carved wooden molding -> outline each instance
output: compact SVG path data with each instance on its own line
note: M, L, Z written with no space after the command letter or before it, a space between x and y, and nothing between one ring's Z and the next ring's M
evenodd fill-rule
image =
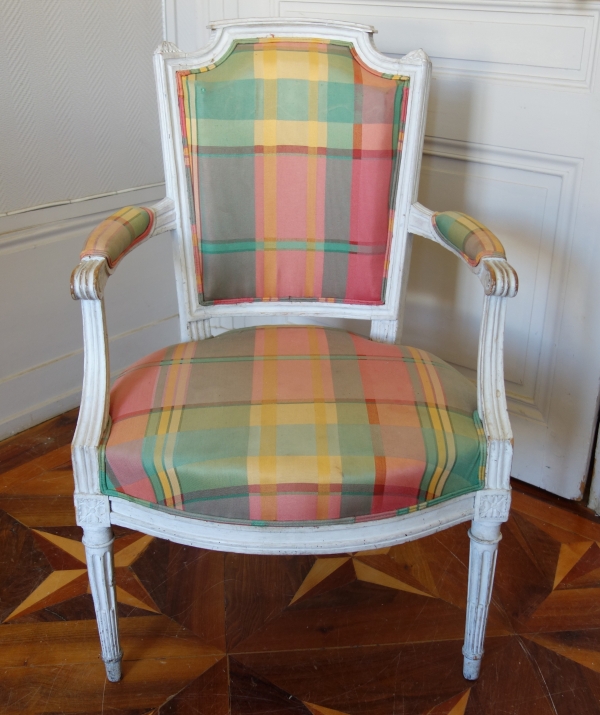
M104 257L85 257L81 262L73 271L71 277L71 294L73 299L78 300L102 300L104 289L110 273L107 261Z
M463 648L464 661L463 670L464 677L468 680L475 680L479 674L483 649L488 610L490 602L496 563L498 543L501 537L498 523L482 528L481 524L474 523L469 535L471 540L469 566L469 576L465 640ZM489 496L501 496L498 494Z
M189 322L188 326L188 330L191 340L197 341L212 337L212 331L210 321L210 319L202 319Z
M493 450L498 448L496 444L489 444L492 442L508 444L512 455L512 432L506 402L504 375L504 332L506 308L506 297L485 295L478 350L478 370L477 377L478 411L483 424L489 447L488 464ZM501 481L491 484L486 484L493 488L508 487L508 482ZM500 480L508 479L510 475L499 476ZM505 467L510 468L510 460Z
M111 529L94 525L84 527L83 543L85 547L88 572L94 603L103 659L106 669L108 680L116 683L121 677L121 661L123 653L120 647L114 575L113 546L114 539Z
M110 505L108 496L102 495L86 495L76 494L74 498L76 513L77 525L84 527L110 527Z
M394 320L371 320L370 340L379 342L393 344L396 340L398 329L398 321Z
M518 289L518 277L516 272L506 260L502 258L483 258L480 263L479 277L485 290L485 294L500 297L512 297L516 296Z
M493 490L485 489L477 492L475 503L475 512L474 519L477 521L488 521L503 522L508 519L511 501L511 495L509 490Z
M402 58L403 63L418 65L423 64L423 65L427 64L430 60L426 53L421 49L417 49L405 54Z
M163 41L156 49L153 54L167 55L171 55L184 54L174 43L167 41Z

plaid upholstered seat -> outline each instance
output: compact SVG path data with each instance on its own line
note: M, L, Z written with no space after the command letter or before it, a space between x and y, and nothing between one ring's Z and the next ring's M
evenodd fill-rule
M272 326L233 331L209 340L179 344L159 351L136 363L116 382L111 395L112 428L105 449L104 492L211 519L242 523L354 521L382 518L417 509L482 487L485 444L476 408L476 392L470 382L442 360L415 348L376 343L345 331L312 326Z

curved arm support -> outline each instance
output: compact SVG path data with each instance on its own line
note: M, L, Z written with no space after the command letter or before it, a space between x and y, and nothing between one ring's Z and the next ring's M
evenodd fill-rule
M77 270L82 270L86 261L104 260L106 273L110 275L125 255L152 236L168 231L176 227L176 217L174 204L171 199L165 198L147 209L137 209L130 207L114 214L103 221L92 233L88 239L81 255L81 262L72 275L71 286L71 292L74 299L89 299L95 297L85 290L82 294L78 293L76 283L81 284L83 276L76 276ZM150 225L143 230L144 223L139 225L129 224L127 217L142 210L146 217L150 217Z
M480 333L477 376L478 410L485 432L488 452L486 478L486 489L508 490L513 449L513 440L505 396L503 354L506 299L515 296L518 289L518 276L505 258L495 255L483 256L476 265L461 251L439 236L434 227L434 212L415 202L411 207L409 218L409 231L433 240L460 258L479 278L483 286L485 295Z
M72 452L76 494L100 494L99 478L98 449L109 418L109 403L110 369L107 331L103 297L105 285L112 271L105 256L88 256L83 258L73 272L71 279L71 292L74 299L81 300L84 344L84 377L80 411L72 447ZM156 217L150 236L170 230L175 227L175 213L173 201L165 199L151 207Z
M513 439L507 407L504 380L503 352L506 297L494 295L485 295L480 334L477 379L478 409L486 437L488 454L486 473L486 487L490 489L509 489L510 471L513 449Z
M110 379L109 358L104 303L101 298L82 300L82 309L84 344L84 376L80 411L72 446L72 457L76 494L100 494L98 454L98 447L108 420Z

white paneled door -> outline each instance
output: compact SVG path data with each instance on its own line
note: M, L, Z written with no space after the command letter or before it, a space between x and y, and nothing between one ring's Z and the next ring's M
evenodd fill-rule
M506 380L515 439L514 477L572 499L580 498L585 484L596 420L600 375L600 229L600 103L598 33L600 2L538 2L346 1L316 2L308 0L165 0L168 38L187 51L207 42L206 23L228 17L278 16L344 19L371 24L379 31L374 40L382 52L400 55L421 46L433 60L433 79L419 201L435 210L462 210L487 224L500 236L520 277L520 293L509 307L506 338ZM402 341L427 348L473 376L481 305L481 287L449 253L419 237L413 245L410 291Z

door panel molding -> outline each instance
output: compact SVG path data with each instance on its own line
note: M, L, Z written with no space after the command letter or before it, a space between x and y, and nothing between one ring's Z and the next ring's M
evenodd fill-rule
M582 159L431 137L426 137L420 198L430 208L463 210L496 229L516 269L522 274L521 291L507 317L506 354L507 395L511 412L536 422L547 423L551 389L562 317L562 310L574 231L575 210L583 163ZM459 296L444 295L451 288L445 279L433 281L419 274L419 254L426 251L428 260L455 275L460 269L449 256L438 252L432 257L432 247L416 245L413 252L413 286L417 283L425 287L426 294L408 299L405 335L453 363L468 376L474 378L479 310L470 311L467 305L478 305L478 285ZM446 326L439 325L433 336L419 333L418 324L425 322L415 316L411 320L411 312L427 310L427 304L446 307L454 297L454 310L443 311L441 319ZM456 325L465 320L465 313L473 313L471 335L463 335L456 352L446 354L448 342L439 331L453 331L452 315L462 315ZM453 185L455 196L436 196L435 174L452 177L453 181L438 182L446 186ZM495 193L496 208L485 204L486 194ZM522 199L520 206L504 205ZM472 184L477 184L478 191L468 191ZM538 202L527 202L533 196Z
M600 3L590 2L580 9L565 3L529 2L516 5L511 2L348 2L344 0L325 2L289 0L275 0L272 4L274 14L286 17L317 17L348 20L376 25L378 29L377 46L383 53L404 54L416 46L425 47L434 64L434 76L455 76L539 84L589 91L593 74L600 10Z

